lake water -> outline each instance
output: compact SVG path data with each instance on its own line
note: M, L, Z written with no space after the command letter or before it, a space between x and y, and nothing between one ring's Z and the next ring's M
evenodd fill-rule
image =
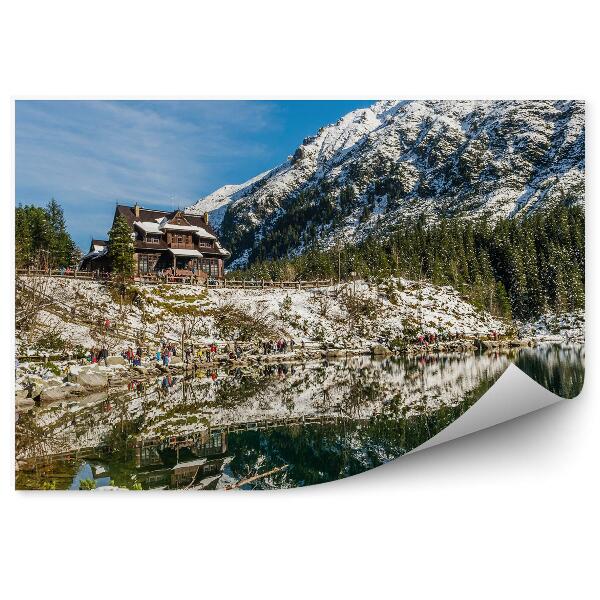
M159 378L156 383L86 401L40 407L19 416L17 424L17 457L31 459L16 474L18 489L78 489L82 486L100 487L111 484L132 489L218 489L235 486L244 489L270 489L308 485L340 479L383 464L419 446L464 413L496 381L512 361L546 388L564 397L576 397L584 382L584 347L548 345L506 353L435 355L422 357L373 359L369 357L231 370L199 371L193 378Z

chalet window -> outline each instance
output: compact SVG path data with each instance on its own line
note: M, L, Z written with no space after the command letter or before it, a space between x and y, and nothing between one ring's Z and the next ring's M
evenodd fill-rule
M213 241L200 239L199 242L199 246L202 247L211 248L213 247L213 243L211 242Z
M150 243L155 244L159 244L160 242L160 238L156 236L149 235L148 237L147 235L147 242Z
M150 272L150 265L149 256L147 255L139 255L138 258L138 272L141 274L146 274Z

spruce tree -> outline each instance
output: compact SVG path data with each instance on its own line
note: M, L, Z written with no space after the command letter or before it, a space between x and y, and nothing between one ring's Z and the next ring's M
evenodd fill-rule
M62 208L53 197L46 208L47 219L51 232L48 248L51 266L56 267L64 267L70 265L75 247L74 243L67 231Z
M116 277L124 279L132 277L134 272L134 247L131 235L131 231L127 222L123 216L119 215L115 220L113 226L109 232L109 250L108 255L112 266L112 270Z
M16 264L17 268L32 266L40 268L56 268L70 266L76 248L75 244L67 231L63 211L59 204L53 198L46 208L31 205L25 206L19 205L15 211L15 238Z

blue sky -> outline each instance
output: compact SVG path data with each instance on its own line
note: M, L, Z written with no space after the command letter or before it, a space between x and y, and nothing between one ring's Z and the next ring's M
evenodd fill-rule
M189 205L226 183L240 183L284 161L306 137L355 108L369 106L373 101L23 101L16 101L16 203L44 205L53 197L63 206L69 230L77 243L86 251L91 238L104 238L112 221L115 201L126 203L139 202L142 206L170 209Z

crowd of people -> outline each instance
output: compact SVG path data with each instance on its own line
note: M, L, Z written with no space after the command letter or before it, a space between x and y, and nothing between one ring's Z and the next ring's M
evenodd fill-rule
M440 342L442 343L464 339L467 335L463 332L442 332L436 333L418 334L416 342L422 346L426 346ZM499 331L493 330L488 333L487 338L494 341L498 341L500 337ZM476 338L480 337L477 333Z
M131 366L141 366L144 353L142 347L138 346L135 351L129 346L126 350L122 352L122 357L126 359Z
M173 357L177 355L177 347L174 343L163 340L160 347L157 350L155 354L155 359L157 363L162 363L162 365L168 367L171 363Z
M287 353L289 349L289 351L293 352L295 348L295 342L294 338L289 340L282 338L275 341L271 340L262 340L262 351L263 355L266 355L276 353Z
M267 355L276 354L283 354L295 351L297 344L294 339L279 338L275 340L269 339L264 339L248 347L236 342L230 342L221 350L221 354L225 354L230 361L241 360L246 353ZM219 351L217 344L213 342L205 346L198 347L192 344L184 347L182 359L186 364L197 363L210 363L214 362ZM418 345L427 347L434 344L460 340L465 338L465 334L458 332L419 333L415 340ZM166 367L171 365L173 357L178 356L178 344L163 339L154 354L154 360ZM140 366L147 353L146 349L139 344L135 350L131 346L121 352L121 356L125 359L130 366ZM87 358L88 362L95 363L105 360L110 355L106 347L98 348L94 347L90 351ZM500 339L500 334L495 330L491 330L487 338L496 341ZM106 328L110 328L110 321L103 324ZM304 350L305 345L303 340L301 344ZM384 344L384 339L379 341Z
M89 354L87 358L88 362L93 363L99 363L103 360L106 365L106 360L109 355L108 349L105 347L100 348L94 347L90 349Z

